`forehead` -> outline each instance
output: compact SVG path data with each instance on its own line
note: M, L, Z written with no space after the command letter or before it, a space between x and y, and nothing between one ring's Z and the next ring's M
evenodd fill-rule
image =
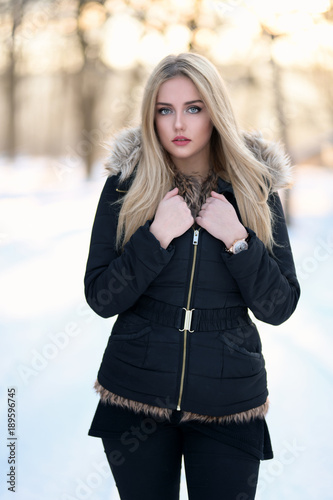
M196 87L192 81L188 77L184 76L177 76L172 78L161 84L157 96L157 101L164 102L182 102L191 101L196 99L200 99L200 95Z

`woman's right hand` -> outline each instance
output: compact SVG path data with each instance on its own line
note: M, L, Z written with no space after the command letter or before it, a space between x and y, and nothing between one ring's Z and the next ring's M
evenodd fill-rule
M172 240L186 232L193 224L194 220L188 207L185 201L178 193L178 188L175 188L168 192L158 205L154 220L150 227L150 232L159 240L161 247L166 249Z

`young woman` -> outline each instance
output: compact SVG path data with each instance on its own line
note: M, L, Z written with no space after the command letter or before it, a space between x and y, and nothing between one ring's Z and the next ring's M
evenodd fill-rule
M141 127L123 131L117 138L107 165L110 174L101 195L93 228L85 278L85 292L88 303L96 313L105 318L117 315L102 361L95 387L101 398L88 434L102 438L107 457L122 500L175 500L179 498L181 464L184 460L189 500L251 500L255 495L260 461L273 456L265 418L268 408L266 373L259 334L248 314L248 309L261 321L276 325L286 321L294 311L300 294L281 204L277 191L289 183L289 163L283 152L257 135L240 133L224 85L215 67L204 57L189 53L166 57L156 68L147 83L143 98Z

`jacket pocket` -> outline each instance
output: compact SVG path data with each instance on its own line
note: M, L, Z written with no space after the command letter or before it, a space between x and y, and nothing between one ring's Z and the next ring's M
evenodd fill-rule
M147 320L131 312L126 312L119 315L113 327L111 334L110 341L120 341L140 339L140 338L145 336L151 329L149 320Z
M265 364L261 351L261 344L259 335L254 324L250 324L250 325L236 329L220 332L220 340L223 345L223 357L224 361L223 368L223 377L230 378L246 378L257 374L264 368Z
M119 315L113 327L107 348L107 356L110 362L115 365L121 363L126 371L125 366L130 365L134 367L143 367L146 359L149 342L149 335L151 331L150 322L138 316L131 313Z
M262 348L260 337L256 326L252 321L241 324L234 328L228 329L220 332L222 342L227 346L232 349L241 353L256 357L260 357L260 355Z
M111 337L111 341L117 342L126 341L137 340L147 335L151 330L152 329L148 326L147 326L134 333L126 333L128 334L118 333L112 332Z
M256 358L260 358L262 353L258 352L253 352L249 351L245 348L237 344L226 337L224 337L222 341L229 349L231 351L235 351L244 355Z
M118 366L118 375L122 374L122 371L119 366L119 361L125 368L125 365L142 368L145 363L149 342L149 334L152 329L148 326L133 334L120 335L118 334L112 334L109 341L106 352L106 357L111 364L115 367ZM126 368L124 373L126 373Z

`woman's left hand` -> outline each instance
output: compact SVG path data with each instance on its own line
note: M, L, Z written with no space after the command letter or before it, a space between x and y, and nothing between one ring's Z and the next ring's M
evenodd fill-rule
M222 195L212 191L211 195L202 206L200 211L196 219L197 224L198 224L216 238L224 242L227 248L231 247L235 240L241 239L247 237L247 232L245 228L241 223L234 208L230 202Z

